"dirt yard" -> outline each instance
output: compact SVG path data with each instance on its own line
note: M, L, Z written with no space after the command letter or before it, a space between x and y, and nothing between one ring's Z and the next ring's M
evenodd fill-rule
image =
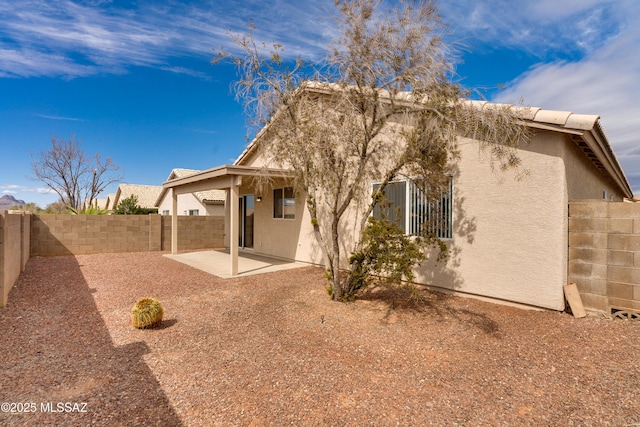
M310 267L226 281L168 259L157 253L129 253L41 258L33 258L11 292L8 306L0 311L0 403L0 425L19 426L67 425L132 426L370 426L467 425L640 426L640 322L591 318L577 319L562 313L523 310L439 293L425 293L422 301L409 303L399 296L376 292L352 304L333 303L326 294L323 270ZM130 310L137 299L148 296L156 297L164 304L165 320L158 330L135 330L130 324Z

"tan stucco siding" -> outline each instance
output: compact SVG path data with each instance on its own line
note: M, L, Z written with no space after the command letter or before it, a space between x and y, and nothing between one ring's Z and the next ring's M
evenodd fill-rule
M460 141L461 159L454 177L454 239L449 243L452 249L451 256L447 264L428 261L416 271L416 282L473 294L558 310L564 309L563 287L567 277L567 222L569 194L565 161L575 167L578 160L565 147L570 144L561 134L544 132L537 134L532 144L519 151L523 167L529 174L517 181L512 172L492 171L486 154L481 151L477 142L466 140ZM263 201L256 204L255 252L307 262L322 263L322 254L315 240L303 196L296 198L296 220L273 219L273 194L270 188L263 196ZM342 246L343 266L356 239L355 233L357 218L349 211L341 228L347 237Z
M282 219L273 217L273 187L262 194L262 200L255 203L254 249L255 253L306 262L322 264L322 256L314 237L309 214L305 206L303 196L296 196L295 219ZM276 184L275 188L283 188Z
M263 253L268 255L290 259L294 259L300 235L300 225L302 221L302 208L300 198L296 199L295 219L279 219L273 218L273 190L271 189L263 193L261 202L255 202L254 249L256 253Z
M450 242L451 256L446 264L428 262L417 270L416 281L458 291L559 310L564 308L563 287L566 280L567 232L567 196L564 161L554 153L559 149L551 139L538 137L526 150L520 150L521 159L529 174L520 181L515 180L513 173L492 172L489 164L483 153L479 153L478 143L464 140L460 147L462 157L454 181L455 210L454 215L454 239Z
M609 196L609 200L616 201L622 201L624 195L611 179L602 174L593 164L568 137L564 137L567 138L567 143L562 145L567 173L567 180L569 200L590 199L603 199L603 191Z
M178 194L178 215L188 215L189 210L198 210L200 216L206 215L219 216L225 216L224 204L219 204L203 205L192 193ZM168 215L172 215L172 200L170 191L168 191L158 206L158 213L162 215L164 211L169 211Z

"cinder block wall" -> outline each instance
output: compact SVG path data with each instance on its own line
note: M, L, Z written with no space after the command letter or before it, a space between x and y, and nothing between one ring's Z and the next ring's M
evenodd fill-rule
M32 215L28 212L12 213L8 211L0 211L0 307L4 307L7 303L9 293L15 282L25 267L29 256L29 247L30 225Z
M137 252L149 250L149 230L150 224L149 215L79 215L59 214L57 215L35 215L33 223L31 241L31 256L52 256L74 254L86 254L116 252Z
M569 204L569 281L577 284L584 305L587 310L610 313L612 309L621 309L635 311L640 311L640 203L631 203L599 201L576 201Z
M178 250L193 250L217 248L224 248L224 234L225 218L222 216L178 216ZM171 216L162 216L162 246L163 250L171 250Z
M137 252L171 250L171 218L158 215L35 215L32 222L31 241L31 256L47 256L121 252ZM194 217L179 217L179 234L178 238L179 250L192 250L223 247L224 218L208 216Z

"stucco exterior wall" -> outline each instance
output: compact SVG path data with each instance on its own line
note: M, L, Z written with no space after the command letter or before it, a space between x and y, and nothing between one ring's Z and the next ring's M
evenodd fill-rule
M622 201L624 196L613 182L599 171L593 164L567 136L564 137L568 143L560 145L563 150L562 155L565 161L567 181L567 185L569 200L602 199L605 191L609 201Z
M224 203L216 204L203 204L191 193L187 194L178 194L178 215L188 215L189 210L198 210L200 216L208 215L215 216L224 216ZM162 215L164 211L168 211L168 215L172 215L172 203L171 192L167 192L158 206L158 213Z
M487 155L481 151L476 141L464 140L460 142L461 158L454 176L454 238L449 241L450 257L446 263L435 263L436 252L429 251L429 260L416 270L416 282L461 292L557 310L564 309L563 285L567 284L568 268L568 200L603 197L603 192L619 201L623 194L585 156L567 135L559 132L537 131L531 144L519 150L523 168L528 172L522 179L517 180L514 172L493 171ZM290 224L278 223L271 218L272 196L266 193L263 200L265 211L256 211L256 235L256 252L309 262L322 263L322 257L315 241L306 206L302 211L301 222L296 221ZM343 264L345 266L351 245L358 237L355 231L359 219L353 210L346 214L343 229L346 237L343 242ZM262 165L260 157L252 154L244 159L243 165ZM298 208L302 207L303 197L298 202Z
M567 276L567 212L568 194L562 148L562 137L552 134L542 134L525 150L520 151L524 166L530 173L520 181L515 180L513 173L493 172L488 161L476 142L467 139L460 144L462 158L454 179L455 211L455 235L450 243L452 255L446 264L429 261L416 271L417 282L443 288L559 310L564 308L563 286ZM272 190L263 195L263 201L256 204L255 252L307 262L322 263L322 256L315 240L303 196L297 198L296 220L277 220L272 218L273 201ZM342 251L344 266L356 236L357 211L353 210L345 215Z
M567 193L564 163L556 139L538 136L526 150L518 150L523 166L529 173L518 182L512 172L493 172L488 161L476 142L466 140L461 143L461 159L454 180L454 238L449 242L450 258L446 263L427 262L417 270L417 282L463 292L558 310L564 309L563 286L566 282L567 232ZM430 253L432 260L436 254Z

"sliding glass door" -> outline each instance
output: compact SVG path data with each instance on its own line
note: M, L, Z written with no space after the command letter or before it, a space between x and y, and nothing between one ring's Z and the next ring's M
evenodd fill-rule
M253 238L254 234L254 195L248 195L239 197L239 216L240 214L239 223L239 247L244 248L253 248L254 244Z

